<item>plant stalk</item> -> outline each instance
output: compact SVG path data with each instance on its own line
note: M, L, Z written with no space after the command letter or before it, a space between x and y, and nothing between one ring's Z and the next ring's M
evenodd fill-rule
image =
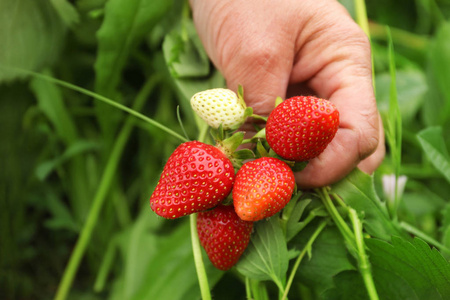
M104 171L97 191L94 198L85 223L80 234L65 270L55 296L55 300L62 300L66 299L69 292L78 269L100 215L102 207L114 178L121 155L133 126L133 122L132 118L128 118L125 124L120 132L109 158ZM136 98L135 103L135 107L141 107L152 90L156 82L155 77L151 77L146 83Z
M55 78L31 71L15 68L5 68L8 69L13 69L22 73L36 77L59 85L73 90L94 98L95 99L117 108L146 122L164 131L170 135L176 138L182 142L187 142L188 140L186 138L167 127L156 121L134 110L108 98L88 90L71 84Z
M211 297L208 280L207 276L202 257L201 246L199 240L196 224L197 222L197 214L190 214L190 220L191 240L196 270L200 287L201 295L203 300L211 300Z
M352 223L354 231L355 239L356 243L359 266L359 270L364 282L366 289L371 300L377 300L379 299L373 279L372 275L369 261L365 251L365 247L361 221L360 221L355 210L350 208L349 211L350 219Z
M310 238L298 257L294 265L289 278L283 295L281 299L282 300L286 300L293 281L298 268L303 258L308 251L310 249L311 249L312 245L316 239L325 227L327 222L323 221L317 228L313 234Z
M450 249L433 238L411 225L407 223L402 221L401 223L400 221L400 227L405 230L411 234L420 238L423 240L439 249L440 249L441 252L445 252L448 255L450 255Z
M332 201L329 195L326 187L316 190L320 196L321 199L326 209L338 228L341 233L344 237L347 242L351 245L353 249L356 249L355 238L353 233L347 224L343 219L337 210Z
M191 244L192 244L194 260L198 279L199 284L202 298L202 300L211 300L211 295L207 276L202 256L202 252L197 230L197 213L195 213L190 215ZM205 143L208 126L204 126L199 128L201 132L200 132L198 140Z

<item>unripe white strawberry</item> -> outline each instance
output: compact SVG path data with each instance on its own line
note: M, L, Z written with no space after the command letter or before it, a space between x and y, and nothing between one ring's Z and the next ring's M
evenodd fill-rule
M237 129L245 120L245 114L246 106L243 100L232 91L228 89L217 88L215 89L205 90L194 95L191 99L191 105L193 109L201 119L202 118L210 126L217 129L221 123L224 130L233 129Z

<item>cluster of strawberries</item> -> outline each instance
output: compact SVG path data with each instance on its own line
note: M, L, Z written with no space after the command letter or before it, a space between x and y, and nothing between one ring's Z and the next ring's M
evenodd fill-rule
M192 141L181 144L168 159L155 190L150 199L151 208L158 215L171 220L198 212L197 227L200 241L213 265L222 270L228 270L236 263L248 245L254 222L273 216L281 210L291 199L295 186L295 178L292 169L293 162L307 161L319 155L333 139L339 126L339 114L335 106L329 101L310 96L298 96L286 100L277 105L267 119L266 126L249 142L257 142L264 149L255 153L252 160L238 158L236 149L243 141L243 132L236 133L227 140L233 140L233 146L217 137L215 146L196 141ZM212 89L195 94L191 100L192 109L215 130L233 132L243 124L248 116L254 117L252 109L246 106L241 92L236 95L233 91L225 89ZM265 151L264 144L274 151Z

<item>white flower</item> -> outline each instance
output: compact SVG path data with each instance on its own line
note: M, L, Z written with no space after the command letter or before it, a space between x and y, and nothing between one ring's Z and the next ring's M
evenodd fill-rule
M382 180L383 190L386 197L391 203L394 203L395 199L395 191L396 181L397 183L397 199L400 199L402 197L407 180L407 176L403 175L399 176L397 180L395 174L388 174L382 176Z

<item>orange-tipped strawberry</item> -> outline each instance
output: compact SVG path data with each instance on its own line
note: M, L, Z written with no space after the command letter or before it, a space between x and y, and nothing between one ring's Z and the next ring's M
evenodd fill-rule
M242 220L251 221L257 221L272 216L281 210L290 201L295 185L295 180L293 172L286 163L278 159L270 157L263 157L252 161L245 163L237 173L232 195L233 195L233 201L236 212Z
M269 145L278 155L288 160L297 161L306 161L316 157L323 152L334 137L339 127L339 113L335 106L329 101L310 96L298 96L287 99L277 106L271 113L268 118L266 126L266 138Z
M200 242L204 248L210 260L215 267L221 270L227 270L236 264L248 245L253 226L253 222L242 221L235 212L233 206L228 206L220 205L212 210L199 213L197 220L197 230Z
M209 209L217 205L225 199L231 191L235 176L233 165L226 155L217 148L213 146L196 141L192 141L181 144L172 154L167 161L155 190L150 199L151 209L157 214L165 218L173 219L197 212Z

